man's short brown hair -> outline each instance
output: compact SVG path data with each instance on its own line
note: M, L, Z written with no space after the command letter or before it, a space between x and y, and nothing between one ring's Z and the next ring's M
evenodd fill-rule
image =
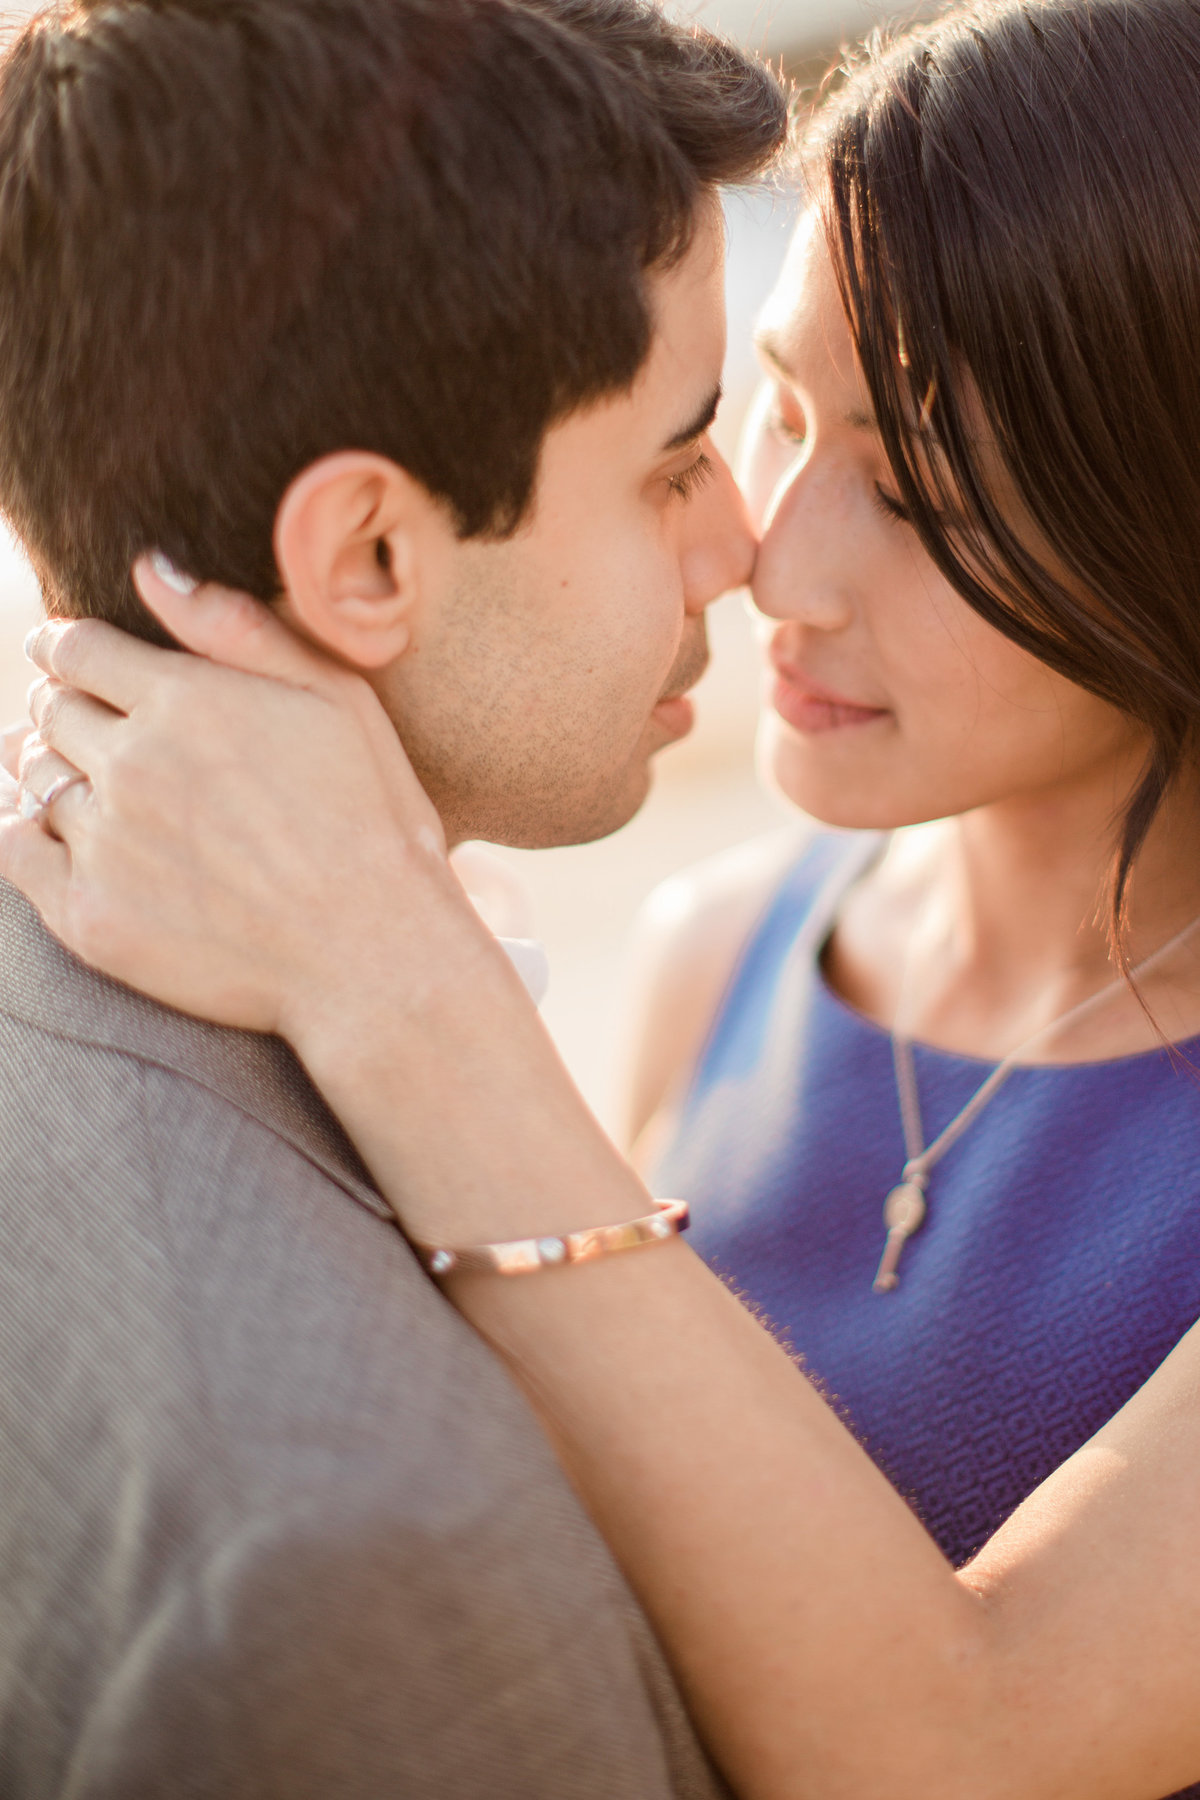
M153 636L127 575L134 557L155 545L188 571L269 597L279 590L271 540L275 512L292 478L321 455L347 448L374 450L404 467L448 505L463 536L511 532L528 508L546 428L579 406L631 383L652 337L644 275L683 251L702 192L762 170L785 136L785 97L771 73L710 33L674 24L642 0L100 0L46 11L25 28L0 66L0 504L31 553L53 610L109 617Z

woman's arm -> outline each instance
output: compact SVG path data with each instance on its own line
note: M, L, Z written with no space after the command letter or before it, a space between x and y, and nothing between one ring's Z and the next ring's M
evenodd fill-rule
M1200 1471L1200 1337L1194 1332L1122 1414L1022 1507L969 1569L958 1575L796 1367L680 1242L532 1278L461 1278L451 1295L508 1362L547 1422L568 1468L650 1612L711 1747L744 1800L888 1796L888 1800L1154 1799L1200 1776L1200 1561L1193 1528ZM169 627L277 679L265 683L88 630L61 635L48 660L100 696L100 708L53 693L38 706L43 732L93 779L58 802L59 844L12 818L0 833L0 867L30 892L61 937L106 968L192 1010L289 1035L414 1237L452 1244L545 1233L632 1217L648 1209L645 1192L585 1110L516 979L449 876L426 803L361 690L258 622L231 646L220 617L193 602Z
M682 1244L541 1277L459 1279L451 1296L510 1365L548 1424L568 1470L651 1615L714 1753L745 1800L886 1795L904 1800L1051 1800L1156 1799L1200 1775L1200 1561L1194 1536L1200 1485L1200 1330L1194 1333L1123 1412L1028 1501L963 1575L952 1572L917 1521L788 1358ZM482 1020L491 1007L496 1041L510 1028L508 996L476 990L477 1017L464 1031L460 1005L448 991L415 1032L359 1001L349 1012L360 1057L342 1034L306 1036L304 1057L387 1190L423 1237L456 1242L549 1232L642 1212L647 1203L574 1107L552 1059L535 1039L471 1061L471 1078L451 1100L442 1070L475 1058ZM395 1095L417 1091L429 1143L397 1142Z

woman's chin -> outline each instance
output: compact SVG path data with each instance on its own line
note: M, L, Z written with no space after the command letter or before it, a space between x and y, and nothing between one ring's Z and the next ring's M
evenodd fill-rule
M763 784L819 823L843 829L891 829L913 822L911 809L899 803L887 773L881 768L878 754L860 760L829 743L829 733L808 741L768 710L760 718L756 748L756 767Z

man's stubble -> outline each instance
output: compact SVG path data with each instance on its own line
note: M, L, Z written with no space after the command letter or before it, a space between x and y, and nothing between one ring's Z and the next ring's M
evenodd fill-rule
M541 627L514 582L469 564L445 615L435 647L415 646L379 684L380 695L419 778L440 814L450 843L477 839L529 849L595 841L619 829L637 813L650 792L650 759L666 738L649 716L657 700L692 688L707 664L708 650L703 618L687 620L674 665L657 685L643 666L632 679L620 666L605 672L603 641L597 633L576 637Z

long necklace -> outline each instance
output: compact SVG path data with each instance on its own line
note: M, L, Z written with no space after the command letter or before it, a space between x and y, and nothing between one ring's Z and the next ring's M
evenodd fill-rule
M925 1146L912 1041L902 1026L913 948L911 940L901 979L896 1018L891 1037L895 1076L907 1156L899 1182L887 1195L883 1212L887 1238L873 1286L876 1292L893 1291L899 1284L898 1266L906 1242L921 1228L927 1213L926 1192L931 1171L992 1100L1024 1054L1057 1029L1090 1013L1127 985L1124 977L1117 977L1098 992L1053 1018L1009 1052L933 1142ZM1172 938L1130 971L1131 981L1145 974L1181 945L1200 924L1200 914Z

